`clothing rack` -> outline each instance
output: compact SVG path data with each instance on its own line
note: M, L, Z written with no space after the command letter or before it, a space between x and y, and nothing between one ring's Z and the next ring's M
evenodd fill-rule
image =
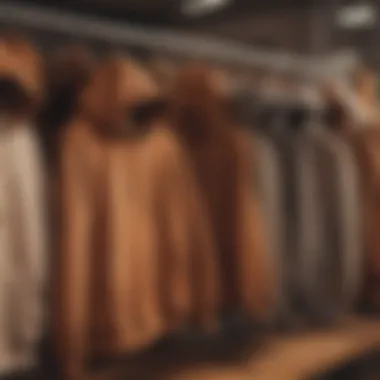
M58 12L37 6L17 5L4 1L0 5L0 21L1 25L23 27L36 32L52 32L78 38L85 38L100 42L104 42L122 47L136 46L167 54L178 55L191 58L199 58L251 67L262 68L282 72L291 72L320 77L321 74L331 76L350 70L358 64L358 56L352 51L346 51L325 57L316 56L306 57L286 52L279 52L260 49L235 41L229 41L213 38L198 37L174 31L166 31L150 28L139 28L130 24L105 21L96 17L85 17L72 14L68 12Z
M95 18L74 16L68 13L60 13L36 7L14 5L4 2L0 2L0 25L18 26L34 33L57 34L75 38L80 38L106 43L124 48L138 46L162 53L201 58L251 67L262 67L269 70L284 72L298 73L322 79L343 75L358 64L359 58L352 52L344 52L324 57L306 57L272 51L264 51L243 44L209 39L200 39L187 35L179 35L174 32L135 28L130 25L105 22ZM349 320L347 324L324 331L303 332L296 336L271 336L264 346L264 350L258 352L256 342L244 352L244 359L227 366L214 364L186 365L190 369L174 368L172 375L168 369L175 361L175 352L180 358L182 351L175 347L165 355L158 355L153 349L152 362L146 360L136 361L136 374L140 369L157 371L161 368L167 374L166 379L185 380L197 378L207 380L216 379L255 380L301 380L326 370L332 366L348 361L380 347L380 325L378 321L361 320ZM117 368L100 373L97 379L128 378L123 375L124 370ZM132 378L147 378L133 374L133 363L125 370ZM221 345L216 341L213 352ZM193 352L201 351L197 345ZM185 364L188 358L184 357Z

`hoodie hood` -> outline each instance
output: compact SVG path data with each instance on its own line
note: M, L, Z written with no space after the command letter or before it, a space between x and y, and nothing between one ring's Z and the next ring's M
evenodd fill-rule
M43 98L43 90L44 86L42 58L34 48L27 41L15 36L0 36L0 114L5 114L18 118L28 118L32 117L40 106Z
M137 63L131 60L120 57L115 57L108 60L97 69L83 92L80 103L80 112L83 117L91 122L103 135L121 138L141 131L151 124L154 120L162 111L166 103L162 98L157 84L153 79L149 72Z
M188 141L201 142L211 139L224 128L228 128L231 124L230 116L230 109L227 102L228 86L226 83L226 79L221 72L211 69L199 64L193 64L183 69L180 73L175 83L172 98L172 111L173 121L180 134Z

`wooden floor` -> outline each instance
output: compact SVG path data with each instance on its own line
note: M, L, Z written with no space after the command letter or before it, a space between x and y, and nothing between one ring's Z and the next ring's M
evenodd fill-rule
M219 342L208 345L188 345L187 349L173 348L155 352L151 356L132 360L128 363L124 362L111 370L105 369L94 374L92 378L98 380L143 380L147 379L178 380L294 380L309 379L314 376L336 366L342 365L364 354L380 347L380 321L349 319L337 328L299 334L295 336L277 336L269 337L261 345L248 343L238 346L235 341L230 344Z

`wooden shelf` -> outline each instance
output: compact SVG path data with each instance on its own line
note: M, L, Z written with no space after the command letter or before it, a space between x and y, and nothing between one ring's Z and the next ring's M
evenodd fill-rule
M272 380L276 379L287 380L292 380L305 379L336 366L341 365L369 352L374 349L380 348L380 321L354 321L354 320L338 328L327 331L322 331L304 334L297 337L274 339L268 350L259 357L252 358L247 365L247 371L251 380Z
M176 352L156 355L151 358L146 357L133 363L122 365L119 369L110 371L105 370L95 376L97 380L126 380L131 378L173 380L302 380L326 371L336 366L345 364L380 347L380 321L355 319L349 319L337 328L297 334L290 336L272 336L258 349L257 344L245 347L235 360L214 359L206 360L200 360L202 348L198 347L198 358L193 360L188 356L186 363L181 363ZM220 345L216 344L214 350L221 350ZM204 347L204 351L210 351L211 347ZM231 352L235 349L230 347Z

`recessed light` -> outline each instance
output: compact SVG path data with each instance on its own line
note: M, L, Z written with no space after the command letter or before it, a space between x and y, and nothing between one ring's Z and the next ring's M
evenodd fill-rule
M212 13L221 9L227 6L233 0L187 0L182 3L181 8L182 13L188 16L202 16L206 14Z
M343 7L338 11L337 16L337 22L341 27L349 29L356 29L370 27L376 23L377 19L377 13L375 8L371 4L363 3L359 3L352 5Z

